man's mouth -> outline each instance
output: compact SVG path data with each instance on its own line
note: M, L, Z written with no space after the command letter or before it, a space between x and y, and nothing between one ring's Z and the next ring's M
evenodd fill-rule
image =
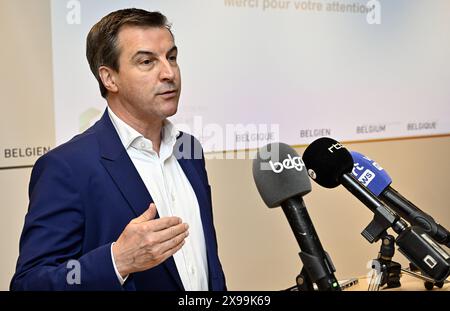
M172 90L169 90L156 94L163 97L164 98L171 98L177 95L177 90L176 89Z
M175 89L169 89L171 90L162 91L164 92L159 92L158 95L163 95L171 93L176 93L177 90Z

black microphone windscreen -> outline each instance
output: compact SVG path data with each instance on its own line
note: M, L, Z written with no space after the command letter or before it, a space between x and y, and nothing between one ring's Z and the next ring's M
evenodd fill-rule
M327 188L334 188L341 184L340 180L343 174L352 172L353 166L353 160L350 152L341 144L335 140L327 137L323 137L314 141L306 148L303 156L303 160L308 170L308 175L320 185Z
M311 183L307 173L306 168L301 158L295 150L287 144L281 143L271 143L259 149L256 157L253 162L253 175L256 186L263 200L267 206L271 208L280 206L282 202L290 198L298 195L303 196L311 191Z

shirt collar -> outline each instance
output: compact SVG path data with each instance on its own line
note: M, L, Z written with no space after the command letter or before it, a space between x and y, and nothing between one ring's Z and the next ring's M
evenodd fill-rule
M147 141L147 145L153 150L151 141L147 139L141 134L121 119L108 107L108 114L117 132L122 143L127 151L130 147L130 146L134 146L136 141ZM173 123L166 119L163 124L162 133L161 146L166 145L173 149L173 147L179 134L179 132Z

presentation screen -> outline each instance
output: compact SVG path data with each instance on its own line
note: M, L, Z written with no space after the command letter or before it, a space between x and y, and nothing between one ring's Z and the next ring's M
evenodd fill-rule
M101 0L69 1L53 0L52 8L53 71L56 142L60 145L98 120L106 108L106 101L101 97L97 82L90 71L85 55L86 37L91 27L105 15L117 9L133 7L162 12L171 23L179 53L178 59L182 78L182 93L177 114L170 118L179 128L196 136L201 141L206 152L252 149L273 141L280 141L293 145L305 145L321 136L329 136L342 141L356 141L450 134L450 0L347 1L225 0L139 0L119 1Z

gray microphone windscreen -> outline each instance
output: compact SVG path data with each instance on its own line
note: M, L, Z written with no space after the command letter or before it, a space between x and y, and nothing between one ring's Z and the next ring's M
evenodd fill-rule
M290 198L298 195L303 196L311 191L311 183L305 166L301 158L295 150L287 144L281 143L271 143L259 149L256 157L253 162L253 175L256 186L263 200L267 206L271 208L280 206L282 202Z

